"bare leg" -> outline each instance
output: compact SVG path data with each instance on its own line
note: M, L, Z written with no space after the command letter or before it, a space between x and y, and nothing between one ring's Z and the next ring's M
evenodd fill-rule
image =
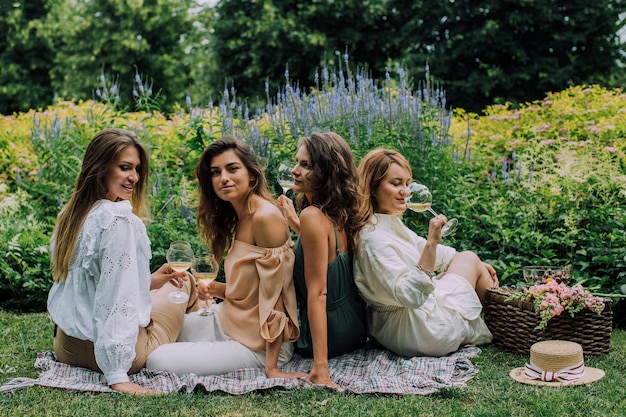
M451 273L459 275L466 279L475 289L480 301L484 304L485 295L488 288L498 287L497 277L492 276L478 256L474 253L470 251L459 252L454 258L447 269L446 273Z
M308 375L302 372L288 373L280 371L277 366L280 350L282 343L282 334L275 341L270 343L266 341L266 374L268 378L298 378L305 377Z

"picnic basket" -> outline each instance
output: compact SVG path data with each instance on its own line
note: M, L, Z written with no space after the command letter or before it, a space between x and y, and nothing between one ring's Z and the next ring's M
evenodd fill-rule
M484 319L493 336L493 344L504 349L523 354L528 354L531 346L536 342L546 340L564 340L580 343L586 356L595 356L609 353L612 325L612 303L611 299L604 299L605 307L601 315L586 309L582 310L573 317L566 313L554 317L549 320L547 327L541 330L534 330L541 320L535 311L533 303L526 301L504 301L511 295L521 289L502 287L487 289L484 310Z

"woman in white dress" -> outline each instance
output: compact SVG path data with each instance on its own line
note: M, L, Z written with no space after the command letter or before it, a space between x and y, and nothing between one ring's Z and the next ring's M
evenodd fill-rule
M412 170L406 158L396 151L389 149L375 149L364 157L359 166L359 187L364 196L360 214L371 219L360 231L354 266L355 281L362 295L370 303L369 326L370 333L381 345L398 354L408 356L443 356L458 350L463 344L482 344L491 342L492 336L481 317L482 306L481 302L487 289L499 285L494 267L483 262L472 252L458 252L453 248L441 244L441 228L447 221L444 215L431 219L427 239L420 237L404 225L400 216L407 209L405 200L409 193L408 187L412 180Z

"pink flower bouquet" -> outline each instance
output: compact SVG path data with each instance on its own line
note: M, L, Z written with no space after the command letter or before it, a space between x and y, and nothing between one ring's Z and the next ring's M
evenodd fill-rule
M572 287L568 287L563 283L551 278L547 278L542 282L527 288L521 292L509 296L505 301L525 301L532 302L535 308L535 312L540 315L540 322L535 328L537 331L545 328L552 317L559 315L565 311L569 313L572 317L577 313L586 308L600 315L605 307L604 299L600 297L596 297L586 290L579 284Z

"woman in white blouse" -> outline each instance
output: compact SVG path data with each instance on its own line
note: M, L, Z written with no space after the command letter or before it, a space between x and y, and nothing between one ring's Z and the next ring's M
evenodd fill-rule
M157 392L130 382L128 374L137 372L144 367L148 355L159 345L175 341L182 327L185 311L195 306L197 295L185 273L175 273L166 263L152 275L149 268L151 249L145 226L139 216L147 217L148 212L144 196L148 175L148 161L147 152L134 133L119 129L105 129L94 136L87 147L75 188L69 201L59 214L51 241L51 254L54 283L48 296L48 310L55 324L54 350L58 361L102 372L107 382L113 390L135 394L144 394ZM175 304L167 301L167 293L176 290L176 286L182 286L187 293L192 295L188 304Z
M499 285L496 273L492 266L483 262L472 252L458 252L454 249L440 244L442 227L446 222L445 216L430 219L427 239L418 236L403 224L400 216L406 209L405 200L409 193L408 186L412 181L412 172L409 162L399 153L390 149L374 149L363 158L358 168L360 191L364 196L360 214L371 219L361 230L354 266L355 281L362 295L370 304L369 328L371 336L388 349L398 354L408 356L443 356L458 350L461 345L490 343L492 336L481 317L482 306L481 301L487 289Z

